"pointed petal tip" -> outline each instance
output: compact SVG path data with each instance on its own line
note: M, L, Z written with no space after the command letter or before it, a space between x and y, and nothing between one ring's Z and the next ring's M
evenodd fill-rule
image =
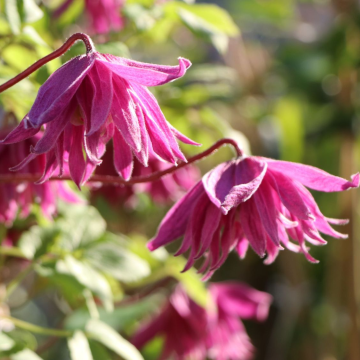
M351 183L350 181L347 188L346 186L346 189L353 188L358 188L360 184L360 174L359 172L351 176Z
M154 244L153 240L152 242L151 240L148 244L147 242L147 245L146 245L149 250L152 251L156 250L157 248Z
M221 205L220 209L223 215L227 215L230 210L231 210L231 206Z
M179 62L180 64L183 63L185 65L186 69L187 69L192 66L192 62L191 61L187 59L182 57L178 57Z

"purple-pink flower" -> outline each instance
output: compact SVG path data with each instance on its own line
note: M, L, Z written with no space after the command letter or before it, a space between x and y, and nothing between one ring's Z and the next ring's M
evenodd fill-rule
M319 232L337 238L346 238L346 236L334 230L329 224L344 225L346 220L329 219L322 214L310 192L305 188L326 192L342 191L359 186L359 174L353 175L350 181L337 177L311 166L259 157L243 157L219 165L208 173L179 201L170 210L160 224L157 235L148 245L150 250L154 250L183 236L182 244L176 255L182 254L190 249L189 259L183 271L190 268L196 260L205 255L205 260L199 271L207 274L206 278L210 277L214 271L220 267L226 259L229 252L235 249L242 259L245 255L249 244L260 257L268 255L265 263L269 264L274 261L283 246L295 252L302 252L310 262L318 262L309 254L306 242L316 245L323 245L327 243L321 236ZM297 243L295 244L289 240L289 236Z
M191 299L180 285L176 289L158 315L139 329L132 340L135 346L141 348L149 341L157 336L164 336L164 345L160 360L164 360L172 357L179 360L203 360L207 358L215 360L247 360L252 358L254 350L241 319L254 319L260 321L266 320L272 299L269 294L258 291L244 284L235 282L211 284L209 288L210 300L206 308L199 305Z
M81 201L76 194L70 190L64 182L57 181L53 181L42 184L35 184L27 182L17 183L16 182L0 184L0 222L10 226L18 214L22 218L29 215L33 202L38 202L45 216L49 217L55 213L56 209L56 203L58 197L70 203L76 203ZM8 169L22 160L29 148L35 145L40 137L40 133L32 138L25 140L27 141L6 146L0 144L0 175L12 175L15 174ZM45 165L45 155L39 155L34 162L25 165L19 173L29 174L30 173L35 174L41 172ZM10 130L0 130L0 137L6 136Z
M121 16L121 10L126 0L85 0L85 11L89 21L89 32L94 33L103 34L108 33L112 30L114 31L118 31L122 29L124 25L123 19ZM54 12L54 17L57 17L64 13L75 0L67 0L60 6Z
M35 135L45 124L45 132L41 139L30 150L30 155L15 169L20 169L41 154L46 154L46 164L41 181L45 181L57 170L62 174L64 161L68 162L71 177L79 187L89 178L105 152L106 143L112 138L114 149L114 163L116 171L127 181L132 175L135 156L144 167L148 165L149 154L152 152L165 161L176 164L178 160L186 161L177 143L177 139L187 144L198 145L178 131L167 122L155 98L146 87L164 84L183 76L191 63L183 58L179 58L179 66L165 66L143 63L96 52L90 52L89 54L73 58L52 74L41 87L32 108L15 130L6 137L4 144L15 143Z

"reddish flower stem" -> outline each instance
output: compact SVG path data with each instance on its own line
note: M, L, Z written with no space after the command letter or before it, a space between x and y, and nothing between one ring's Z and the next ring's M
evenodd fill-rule
M39 60L32 65L28 68L13 78L6 82L0 86L0 93L6 90L19 82L31 74L50 61L62 55L71 48L72 45L79 40L83 41L86 47L87 55L95 50L94 44L89 36L83 33L75 33L69 37L65 43L58 49Z
M210 155L224 145L231 145L236 152L237 156L242 156L243 154L236 141L228 138L225 138L218 141L209 148L201 153L200 153L189 158L187 162L183 162L176 166L171 167L162 171L155 172L149 175L134 177L127 181L123 180L121 177L104 175L93 175L87 182L99 182L105 184L110 184L133 185L139 183L146 183L155 181L166 175L170 174L181 168L193 163ZM13 182L17 183L24 182L36 182L41 176L41 174L6 174L0 175L0 183L6 183ZM70 176L64 176L60 177L53 177L48 180L54 181L72 180Z

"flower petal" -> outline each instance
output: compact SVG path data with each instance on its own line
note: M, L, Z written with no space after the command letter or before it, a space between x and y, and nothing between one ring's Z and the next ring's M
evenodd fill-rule
M240 161L236 167L235 174L235 181L236 185L232 187L221 206L223 213L227 214L230 209L237 206L241 203L246 201L255 194L263 180L267 170L267 164L256 160L252 158L245 158L244 160ZM267 203L268 198L262 199L263 197L270 196L271 190L266 187L267 194L262 194L265 196L257 196L258 202ZM263 185L264 188L262 192L265 192L265 185ZM269 211L271 206L266 206Z
M0 144L10 144L19 142L32 137L36 135L40 130L40 128L26 128L26 123L25 121L26 117L25 117L16 128L11 131L4 139L0 141Z
M184 235L186 226L190 216L193 205L196 200L204 191L204 189L201 182L198 182L190 191L171 208L162 221L158 229L158 232L155 238L152 239L147 245L148 249L152 251L171 242L176 239L183 235Z
M83 126L73 126L72 137L72 142L69 157L69 168L71 177L80 190L80 186L83 180L86 165L83 152L83 136L84 138L83 130Z
M240 216L240 222L245 235L255 252L261 257L265 256L266 244L266 233L262 225L261 220L259 215L255 204L253 200L249 200L241 204L239 218Z
M115 129L113 140L114 161L114 165L116 170L120 176L122 176L125 181L129 180L131 176L133 169L133 156L130 148L128 144L126 143L118 129Z
M179 57L179 66L166 66L144 63L118 57L108 54L103 54L102 56L107 60L99 58L98 61L102 61L108 68L116 74L125 79L145 86L155 86L164 84L177 79L185 74L187 69L191 66L191 62L189 60Z
M141 135L139 121L136 112L136 106L130 94L128 84L121 78L113 76L113 102L111 110L111 115L115 125L121 133L124 139L134 152L139 152L142 146L141 139Z
M92 69L88 72L88 76L91 80L94 86L95 92L92 100L91 113L91 118L89 130L87 136L92 134L99 129L106 121L108 117L112 105L113 97L112 74L105 65L101 62L96 61Z
M318 191L327 192L343 191L350 188L359 187L360 177L359 173L352 175L350 182L342 178L330 174L324 171L312 166L284 161L278 161L270 159L266 159L270 169L276 170L289 177L297 180L305 186Z
M59 113L67 106L89 70L90 70L94 63L94 57L90 55L84 55L73 58L52 74L49 78L40 88L36 99L28 115L28 122L34 127L38 127L44 124L52 121L56 119Z

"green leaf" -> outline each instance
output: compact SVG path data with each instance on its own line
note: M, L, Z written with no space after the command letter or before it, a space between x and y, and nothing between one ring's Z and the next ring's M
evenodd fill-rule
M89 345L88 341L86 337L83 332L79 331L76 331L73 336L72 338L68 339L68 344L70 351L71 359L74 360L93 360L92 354Z
M97 210L93 206L79 205L63 205L67 208L61 211L66 215L57 221L56 225L62 233L61 238L58 244L59 247L64 250L73 251L79 248L83 248L99 239L105 231L106 227L106 223Z
M14 34L19 34L20 32L21 24L21 20L17 5L17 1L15 0L5 0L5 14L10 26L11 30Z
M56 267L57 272L64 274L71 275L76 278L78 282L88 288L102 299L104 306L108 311L112 311L113 307L112 296L112 292L110 286L108 282L104 276L85 261L81 261L76 259L70 255L66 255L64 259L57 262Z
M15 344L14 340L9 337L3 333L1 331L0 334L0 352L5 351L7 351L11 349L15 346Z
M124 244L114 235L108 233L104 242L98 244L85 251L83 256L95 267L104 272L109 274L118 280L125 282L132 282L137 281L149 275L150 273L150 268L147 262L142 259L125 248Z
M112 328L106 324L99 320L90 319L86 326L86 331L88 332L92 339L96 340L104 345L122 357L126 360L143 360L143 358L139 351L131 343L126 340L118 333Z
M98 309L101 321L115 329L121 331L128 326L150 313L156 310L163 299L162 296L154 295L136 303L115 308L113 312L110 313L101 308ZM67 318L64 325L66 329L71 330L85 329L86 323L91 319L88 309L84 308L73 311Z
M19 239L18 246L26 257L29 259L37 258L42 255L46 253L49 246L56 236L58 234L54 228L45 228L37 226L32 226L29 231L23 233Z
M34 0L23 0L23 2L24 22L29 23L34 22L42 18L43 14L42 10L40 9Z
M37 354L29 349L25 349L13 355L11 355L11 360L43 360Z

